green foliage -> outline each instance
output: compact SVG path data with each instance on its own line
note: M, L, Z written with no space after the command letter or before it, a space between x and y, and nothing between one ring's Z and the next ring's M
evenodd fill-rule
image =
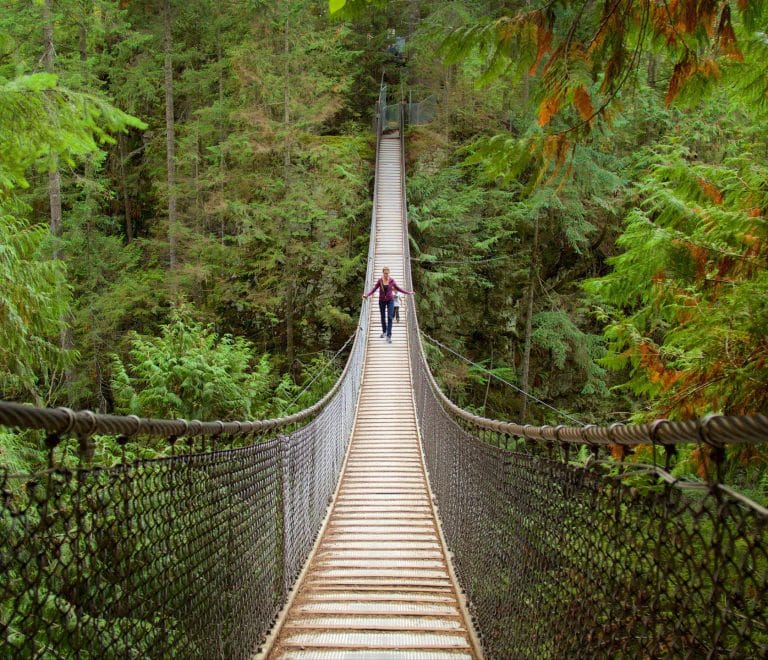
M595 222L613 209L610 196L621 180L606 168L605 158L585 148L579 155L580 168L566 185L541 187L532 193L514 185L511 191L488 181L485 172L455 161L473 155L473 144L456 153L436 143L436 137L426 130L414 130L409 138L409 149L415 161L408 180L415 285L420 294L419 317L422 328L458 352L491 369L503 371L505 380L518 384L525 334L526 296L530 275L530 244L537 221L540 226L540 251L547 295L536 297L533 313L533 367L536 395L561 402L566 409L583 408L595 415L594 394L606 395L605 372L596 362L603 354L602 342L589 318L581 313L578 290L568 269L571 263L590 258L588 241L595 232ZM447 390L460 404L493 416L515 419L519 400L514 391L492 379L488 387L487 375L437 352L429 357ZM536 410L541 419L549 421L549 410ZM604 405L610 405L611 397L603 396Z
M606 331L612 351L605 364L614 369L630 369L629 388L653 400L655 409L669 416L688 417L712 412L747 413L766 409L768 381L765 359L768 330L767 278L764 266L767 225L763 210L768 206L764 182L768 171L764 164L758 165L747 144L733 144L720 164L700 163L686 147L675 144L650 151L640 162L644 172L636 187L640 205L627 214L624 232L618 242L624 251L610 260L613 272L585 284L612 320Z
M58 374L72 362L73 355L61 350L58 339L64 327L63 320L71 297L65 281L65 272L62 262L48 258L45 252L51 248L47 228L30 226L22 217L27 210L20 202L6 199L5 204L0 203L0 317L0 398L31 397L39 402L44 390L53 386Z
M46 172L58 158L65 164L73 165L75 160L98 149L100 144L114 142L109 133L130 128L147 128L143 122L115 108L98 96L73 91L59 86L56 74L37 73L8 80L0 77L0 143L4 144L0 156L0 190L29 186L27 171L33 165Z
M57 76L49 74L30 74L7 79L0 76L0 141L4 145L0 157L0 288L3 292L0 305L0 394L3 398L30 397L39 403L52 398L64 369L70 366L77 354L62 349L60 342L70 301L63 262L49 258L53 250L46 228L29 220L32 208L20 198L18 189L29 187L29 170L33 168L45 172L56 162L72 166L79 159L98 150L100 144L112 142L109 133L131 127L141 128L145 125L137 119L118 110L98 96L75 92L59 85Z
M147 337L156 335L178 299L187 300L196 308L195 319L244 338L274 357L274 367L300 382L307 375L300 356L338 346L355 326L359 281L364 269L365 231L370 213L369 193L371 149L367 119L378 84L372 71L383 57L378 51L383 36L362 18L356 28L329 23L327 13L314 2L275 3L247 2L222 8L215 2L171 3L176 136L177 269L168 272L166 161L162 20L155 4L62 0L51 3L55 74L38 73L43 56L42 4L11 0L0 18L0 138L6 148L0 156L0 181L26 187L22 198L0 203L25 226L42 227L49 222L48 169L56 163L61 177L63 232L50 249L41 242L33 261L42 263L55 250L63 263L39 266L60 271L61 300L70 305L49 310L60 321L44 338L52 351L65 344L75 349L31 361L34 379L4 395L109 412L115 408L111 352L128 365L132 331ZM114 109L116 104L144 121Z
M312 358L306 368L306 375L303 382L297 383L287 374L283 375L275 389L272 403L275 417L289 415L307 408L319 400L329 391L340 375L341 371L338 364L323 355L319 355Z
M122 411L147 417L200 419L234 419L257 418L267 411L270 371L268 355L264 355L253 365L252 347L246 340L228 335L218 336L213 328L193 321L188 311L182 308L172 314L170 322L161 327L161 337L145 337L134 335L129 353L131 361L126 369L119 358L114 359L114 390Z
M597 363L602 356L602 338L582 331L573 321L569 315L561 311L543 311L534 315L532 320L533 328L532 338L534 345L549 352L555 370L564 371L572 375L574 371L581 374L584 383L580 394L606 396L605 370Z
M0 429L0 465L12 474L25 474L41 467L41 462L42 456L34 449L23 435L9 430Z
M358 17L364 12L373 9L378 9L387 3L382 0L328 0L328 7L330 15L338 15L345 18Z
M24 358L29 371L5 367L9 395L105 411L115 408L111 352L130 366L134 335L158 336L178 298L194 305L196 322L249 340L280 374L280 405L288 403L317 370L301 356L321 354L342 343L354 327L366 245L372 149L367 123L392 34L407 35L408 65L383 72L392 88L402 80L416 99L435 96L437 113L429 128L413 131L408 143L413 254L424 328L487 367L520 374L527 323L527 292L533 284L531 388L571 411L631 409L618 391L603 395L603 383L633 379L636 395L657 401L659 384L639 374L621 350L604 356L614 374L601 373L599 332L616 310L661 307L649 328L628 330L659 344L675 327L676 292L647 286L664 262L683 269L690 227L671 222L663 228L650 205L673 208L678 201L654 180L641 187L628 186L666 158L664 148L686 148L700 168L740 155L723 147L737 135L744 160L761 163L760 125L723 119L723 111L764 113L764 4L731 11L735 42L723 22L717 35L706 33L701 4L671 41L659 40L664 20L645 31L637 17L651 5L635 2L603 21L614 2L584 5L558 1L542 9L513 3L418 2L401 5L365 1L333 2L334 15L355 20L329 22L326 6L315 3L241 3L224 11L211 1L172 5L178 223L177 269L169 274L166 213L162 22L153 4L60 0L53 4L56 76L41 73L40 7L13 0L0 20L4 58L0 63L0 134L9 146L0 157L3 180L28 189L3 207L15 223L4 244L35 234L34 245L3 275L30 299L56 298L45 323L25 335L39 337L47 352ZM447 379L468 404L514 418L517 405L511 396L484 378L443 358ZM636 244L623 270L628 299L585 315L579 280L608 273L606 258ZM54 156L62 166L63 235L55 246L65 265L48 262L43 227L47 222L47 172ZM719 234L737 231L727 198L694 240L709 248L740 254L738 244ZM674 82L681 110L666 109L664 96ZM536 226L540 243L537 273L532 273L531 248ZM9 362L36 344L25 339L8 352ZM675 68L688 47L696 69ZM105 104L104 98L143 118L143 124ZM755 277L748 298L757 299L763 283ZM696 170L687 185L701 177L724 175ZM760 313L732 304L727 313ZM432 57L441 42L445 61ZM597 35L591 52L582 47ZM665 137L677 129L678 143ZM624 230L618 219L632 216Z

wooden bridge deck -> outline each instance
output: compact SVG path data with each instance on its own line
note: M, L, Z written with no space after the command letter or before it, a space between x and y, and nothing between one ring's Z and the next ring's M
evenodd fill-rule
M381 338L377 293L369 303L371 318L364 375L351 444L335 501L319 542L286 613L266 650L267 657L285 660L343 660L347 658L378 660L421 659L426 660L468 660L480 656L447 559L429 490L418 437L409 366L408 339L404 320L394 324L392 345ZM380 147L378 181L375 269L377 276L387 264L398 283L404 282L403 227L401 214L400 141L394 137L383 136Z

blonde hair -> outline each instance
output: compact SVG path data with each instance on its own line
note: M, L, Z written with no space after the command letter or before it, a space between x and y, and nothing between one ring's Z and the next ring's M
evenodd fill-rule
M390 270L389 266L384 265L382 269L382 272L389 272Z

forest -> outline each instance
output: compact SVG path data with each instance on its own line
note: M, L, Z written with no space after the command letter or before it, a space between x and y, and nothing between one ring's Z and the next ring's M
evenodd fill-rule
M491 417L525 423L608 423L768 412L768 2L749 0L468 1L263 0L3 0L0 37L0 400L141 416L198 419L258 419L298 411L324 395L344 366L343 344L355 332L366 263L375 141L370 125L382 80L392 100L423 101L435 110L427 122L410 128L406 139L412 264L421 328L443 346L424 340L432 367L447 395L464 408ZM0 430L0 463L18 471L39 468L45 457L37 437ZM746 488L768 495L764 456L752 449L738 456ZM678 469L701 473L695 450Z

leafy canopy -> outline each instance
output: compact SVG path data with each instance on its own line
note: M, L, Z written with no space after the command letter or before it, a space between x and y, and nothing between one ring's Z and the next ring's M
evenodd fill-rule
M7 199L0 207L0 398L13 399L21 395L25 397L30 394L40 402L40 388L51 381L52 377L71 363L71 354L61 351L58 342L64 315L70 302L70 292L66 285L64 269L59 261L43 258L46 248L50 246L48 230L45 226L31 227L13 212L14 208L24 212L25 207L18 202L12 207Z
M97 96L73 92L57 85L57 76L50 74L32 74L10 79L0 78L0 241L0 393L4 399L31 394L40 404L43 386L50 390L57 374L71 364L74 355L60 349L59 342L71 296L63 263L49 258L51 247L47 227L33 225L27 220L32 208L19 197L19 189L28 187L28 172L33 167L45 172L55 163L74 164L75 160L98 150L99 144L112 141L108 132L144 126L139 120L116 109Z
M768 74L764 65L768 42L764 29L768 4L763 0L669 0L609 0L605 2L558 0L531 9L529 3L451 30L438 51L448 63L466 62L479 51L486 65L477 76L477 84L486 85L500 77L526 89L519 101L530 117L520 130L481 141L478 156L509 163L507 174L514 177L528 173L536 186L552 163L561 164L567 160L572 144L593 135L598 129L607 132L621 110L627 90L639 88L643 80L643 68L649 60L657 63L666 82L665 100L668 105L677 100L694 103L717 85L732 89L756 109L764 112L767 106Z

